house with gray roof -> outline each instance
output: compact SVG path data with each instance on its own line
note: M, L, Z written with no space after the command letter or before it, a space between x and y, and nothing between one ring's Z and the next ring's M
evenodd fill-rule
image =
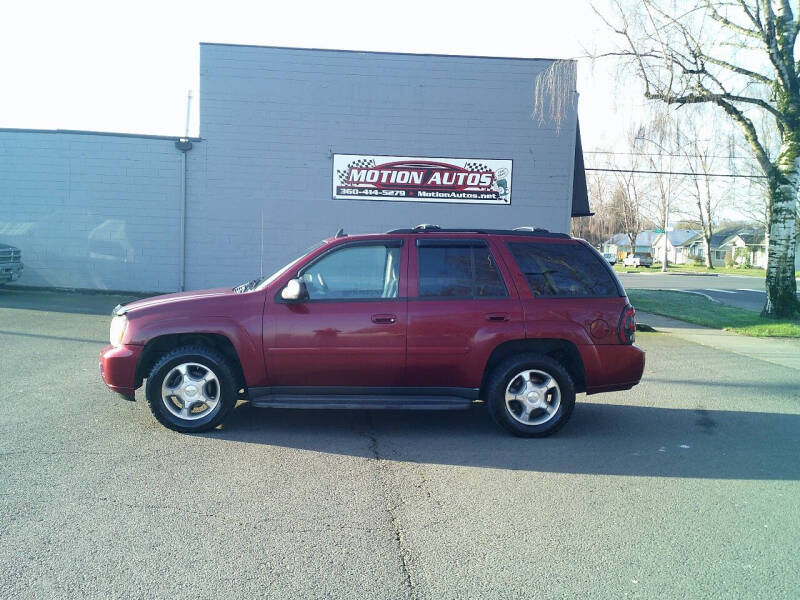
M738 226L724 228L713 232L710 242L711 264L714 266L725 266L726 256L732 256L732 249L728 246L722 245L734 235L746 227ZM701 260L705 260L705 246L703 237L700 231L697 235L686 242L687 260L696 259Z
M746 264L752 267L765 269L767 265L768 253L767 239L764 226L758 225L745 225L747 226L731 227L714 232L710 242L712 263L715 266L724 266L728 259L735 264L742 266ZM699 234L687 242L689 257L696 256L703 259L705 253L702 236ZM800 271L800 232L797 238L795 253L795 269Z
M620 259L624 258L629 252L652 253L652 245L657 235L652 229L640 231L635 239L635 247L631 251L630 240L627 234L623 233L618 233L613 235L602 244L602 252L615 254Z
M668 263L679 264L685 264L689 259L689 245L691 241L701 235L701 231L686 229L677 229L664 234L657 234L652 244L652 253L655 262L662 262L664 255L664 246L666 243L667 257ZM700 239L702 243L702 237Z

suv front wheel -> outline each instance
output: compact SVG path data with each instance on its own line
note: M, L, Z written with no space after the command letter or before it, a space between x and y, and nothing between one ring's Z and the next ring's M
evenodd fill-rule
M146 394L151 411L158 421L170 429L181 432L200 432L214 429L223 421L229 411L235 404L237 399L234 374L226 359L217 351L201 346L185 346L172 350L155 363L147 379Z
M541 437L549 435L560 429L570 418L575 403L575 390L571 377L562 364L549 356L534 354L523 354L506 360L496 367L490 377L487 387L487 397L488 409L495 422L515 435L523 437Z

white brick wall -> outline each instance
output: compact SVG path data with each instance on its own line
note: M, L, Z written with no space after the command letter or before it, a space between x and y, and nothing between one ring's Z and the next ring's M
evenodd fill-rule
M179 285L179 222L181 195L181 155L170 139L96 134L0 130L0 242L21 247L25 271L19 284L29 285L121 290L174 291Z
M551 61L340 52L205 44L201 46L200 133L205 142L190 152L190 213L188 217L187 282L189 289L232 284L259 275L262 212L263 212L264 270L267 275L322 237L330 236L340 226L349 232L380 231L427 222L448 226L508 227L534 225L557 231L569 231L576 114L570 114L559 132L531 118L534 79ZM331 195L332 153L502 158L514 160L511 206L332 200Z
M201 44L200 133L203 139L188 153L186 289L232 285L258 276L262 260L266 275L341 226L351 233L387 230L427 222L447 227L466 226L501 228L530 225L568 232L576 117L574 110L558 131L531 118L534 79L551 61L340 52ZM27 270L19 284L100 289L174 291L180 287L181 154L169 138L66 132L0 130L0 241L21 247ZM513 159L512 205L477 205L337 200L331 199L332 153Z

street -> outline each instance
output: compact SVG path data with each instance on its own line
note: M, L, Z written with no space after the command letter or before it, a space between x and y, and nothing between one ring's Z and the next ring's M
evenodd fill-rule
M644 382L628 392L579 397L571 423L547 439L516 439L494 427L482 405L465 412L298 411L255 409L242 402L223 430L203 435L181 435L161 427L151 416L140 388L136 403L122 400L105 389L97 370L98 353L108 338L109 312L122 297L0 290L0 409L5 417L0 424L0 598L376 598L796 598L800 583L800 460L800 371L685 341L666 333L638 333L636 342L648 351ZM681 285L757 287L763 280L689 277L668 276L671 288ZM630 275L624 285L655 284L662 276Z
M662 274L656 266L649 270L630 273L616 273L625 288L658 289L664 289L699 292L722 303L745 309L759 311L763 308L766 298L763 278L743 275L715 275L675 273Z

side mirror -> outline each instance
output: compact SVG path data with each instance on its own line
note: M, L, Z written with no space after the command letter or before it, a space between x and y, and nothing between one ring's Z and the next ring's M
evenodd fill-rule
M308 294L305 283L299 279L291 279L286 285L281 292L281 299L288 301L300 301L308 298Z

